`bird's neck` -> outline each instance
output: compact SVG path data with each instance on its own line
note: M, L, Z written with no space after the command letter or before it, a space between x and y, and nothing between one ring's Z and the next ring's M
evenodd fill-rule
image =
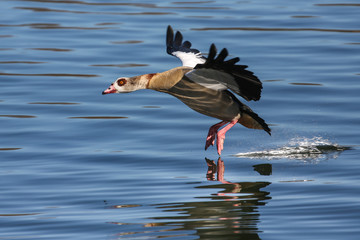
M182 78L186 72L190 71L193 68L183 67L177 67L161 73L149 74L142 75L142 78L148 79L148 81L147 88L160 91L169 89L182 79Z

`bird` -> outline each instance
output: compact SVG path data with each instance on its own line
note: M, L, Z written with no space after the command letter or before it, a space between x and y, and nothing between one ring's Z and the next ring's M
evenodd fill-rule
M210 146L214 146L216 140L217 155L221 155L223 148L226 132L238 123L248 128L255 129L261 129L271 135L271 130L266 122L248 106L241 102L235 95L239 95L247 101L257 101L261 98L262 82L251 71L247 70L248 66L236 64L241 60L237 57L225 60L229 55L228 50L224 47L218 55L216 45L211 43L207 57L204 57L200 51L192 47L191 41L183 41L183 36L178 30L175 34L170 24L167 28L166 41L166 52L170 55L174 56L181 60L182 65L160 73L152 73L129 77L121 77L116 79L102 94L118 93L127 93L142 89L150 89L169 94L177 98L191 109L204 115L222 120L219 123L212 125L209 129L205 144L205 151Z

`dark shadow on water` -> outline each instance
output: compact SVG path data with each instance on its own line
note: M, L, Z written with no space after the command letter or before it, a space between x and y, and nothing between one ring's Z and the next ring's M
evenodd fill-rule
M206 179L212 184L197 185L194 189L199 189L198 194L194 196L192 200L183 202L176 202L166 203L154 204L146 207L155 207L155 209L161 210L161 213L145 218L146 223L120 223L110 222L119 226L123 231L119 232L116 236L126 236L131 238L130 235L135 239L150 236L155 238L183 237L188 240L191 235L199 239L261 239L259 235L262 231L257 227L260 220L260 212L259 207L265 206L267 202L271 199L269 192L262 190L272 183L268 182L231 182L224 180L225 164L219 157L217 164L213 160L205 159L207 164ZM265 166L254 166L255 170L261 174L268 175L272 165L268 164ZM208 190L209 194L204 194L204 189ZM263 170L258 171L258 167Z
M258 164L253 166L254 167L254 171L257 171L260 175L267 176L272 175L272 165L270 164Z

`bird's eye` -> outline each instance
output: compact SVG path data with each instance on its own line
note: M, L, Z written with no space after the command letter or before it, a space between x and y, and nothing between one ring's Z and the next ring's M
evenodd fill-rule
M120 79L118 79L117 82L118 85L121 86L125 85L127 81L125 80L127 79L122 78Z

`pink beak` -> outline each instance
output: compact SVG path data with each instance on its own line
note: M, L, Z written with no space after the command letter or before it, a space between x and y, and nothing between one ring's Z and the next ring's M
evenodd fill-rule
M105 94L116 93L117 91L113 85L112 83L110 86L110 87L102 92L103 96Z

